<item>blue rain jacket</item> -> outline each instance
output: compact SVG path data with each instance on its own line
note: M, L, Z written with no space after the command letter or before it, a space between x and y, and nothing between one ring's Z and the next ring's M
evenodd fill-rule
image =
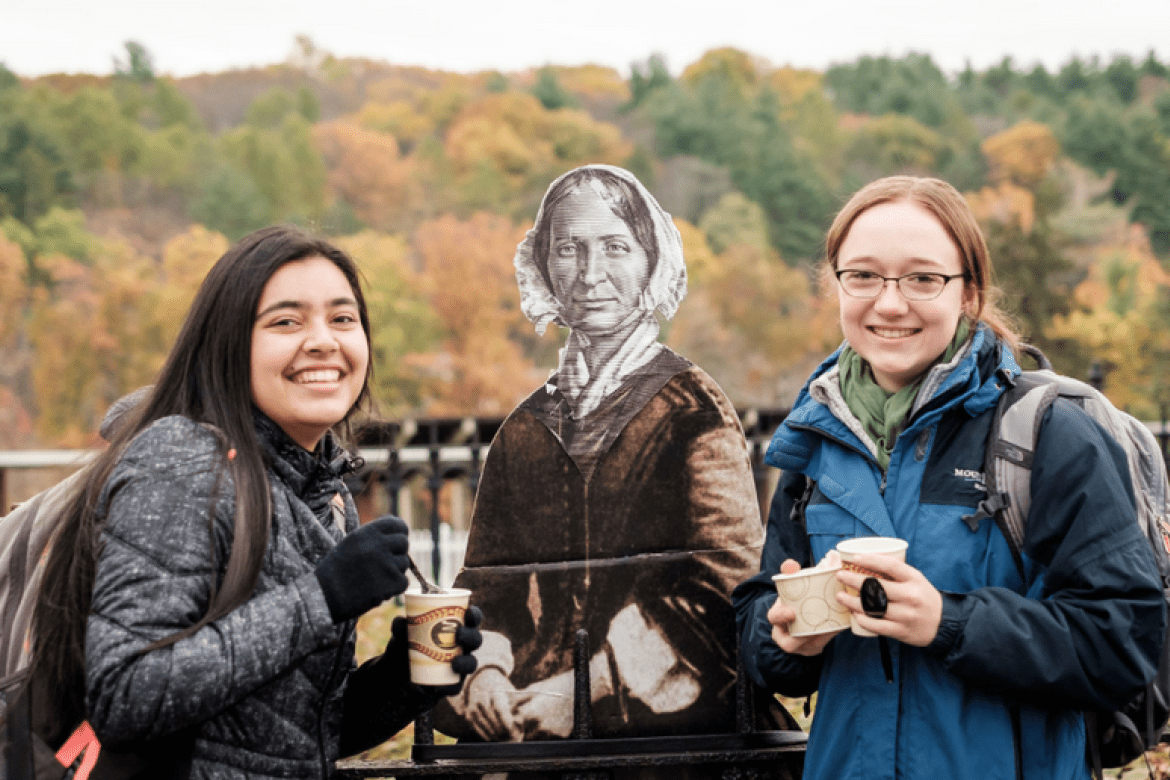
M884 475L859 434L861 426L847 409L813 390L813 381L835 370L838 351L816 370L769 446L765 461L784 471L771 505L760 573L733 592L745 669L758 684L785 696L818 694L804 771L807 779L1045 778L1088 778L1082 708L1118 708L1154 677L1167 617L1152 555L1139 528L1123 452L1096 423L1073 404L1058 400L1042 422L1032 477L1033 500L1024 547L1025 579L1021 579L1006 541L992 519L983 517L974 531L964 520L984 496L982 469L991 416L1007 377L1020 369L987 327L981 325L951 365L931 370ZM817 658L787 655L773 642L766 614L777 596L770 580L786 557L811 566L844 538L877 535L908 540L907 560L943 593L943 615L933 644L923 649L890 640L894 680L886 681L877 640L842 631ZM815 482L802 524L791 513L808 480Z

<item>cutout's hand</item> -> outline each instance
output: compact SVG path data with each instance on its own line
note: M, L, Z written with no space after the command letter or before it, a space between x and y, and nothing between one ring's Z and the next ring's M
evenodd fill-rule
M498 667L490 666L476 673L466 682L467 688L463 695L466 705L463 714L479 736L486 741L521 741L524 736L523 726L512 709L518 694L517 689Z

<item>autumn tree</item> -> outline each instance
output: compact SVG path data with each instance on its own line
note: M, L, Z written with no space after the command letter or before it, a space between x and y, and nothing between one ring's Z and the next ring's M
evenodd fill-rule
M507 213L532 213L541 192L551 179L569 169L585 163L620 163L632 150L614 125L593 120L587 113L574 109L546 110L535 97L524 93L510 92L501 94L490 94L468 105L453 119L446 135L444 151L467 207L488 208Z
M425 368L438 383L438 390L428 409L433 414L504 415L533 390L542 377L522 351L521 342L533 329L519 310L519 297L512 262L517 246L526 232L505 218L481 212L464 221L448 215L419 226L413 242L430 295L430 303L442 326L443 350L433 355Z
M690 290L674 319L664 330L668 344L700 365L717 380L735 404L781 406L791 403L808 372L840 339L831 298L816 295L806 271L783 263L761 234L752 239L749 230L739 234L748 241L730 244L716 255L700 230L687 223L675 220L682 236L690 281ZM729 198L723 209L735 204L735 198Z
M1166 404L1170 404L1170 305L1170 273L1156 260L1141 227L1134 225L1120 242L1101 246L1088 278L1074 289L1076 308L1069 313L1055 317L1049 328L1049 337L1073 340L1105 369L1105 391L1114 403L1143 419L1156 419Z
M152 321L155 276L153 264L123 243L103 242L88 265L59 254L37 259L51 279L51 285L34 289L32 311L28 329L30 343L36 357L32 376L38 432L64 446L86 446L93 443L99 423L109 405L124 393L150 382L165 356Z
M0 346L7 358L0 369L0 417L15 424L17 418L26 413L19 397L28 395L27 389L21 386L26 382L32 356L28 342L27 327L30 294L26 284L27 264L21 247L0 233Z
M409 246L403 237L366 230L354 235L336 239L337 245L352 256L362 272L372 331L371 356L373 368L373 396L379 415L396 416L417 412L442 388L436 388L434 378L423 370L440 345L440 320L431 305L423 278L409 263Z
M1051 173L1059 152L1059 145L1050 129L1037 123L1024 122L985 140L983 147L992 175L991 185L968 195L968 200L984 229L996 274L996 281L1006 295L1007 308L1018 316L1024 337L1044 350L1057 367L1065 370L1080 359L1072 345L1052 340L1047 336L1047 327L1054 317L1068 313L1071 286L1075 279L1072 265L1065 253L1065 239L1052 224L1052 218L1061 204L1061 195Z
M325 163L330 189L352 207L356 215L366 224L378 230L403 229L413 200L418 198L416 182L411 162L401 158L396 140L389 134L368 130L344 120L316 125L313 129L313 140Z

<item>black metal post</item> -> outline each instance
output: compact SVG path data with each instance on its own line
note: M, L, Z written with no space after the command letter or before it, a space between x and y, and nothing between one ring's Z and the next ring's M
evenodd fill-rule
M388 460L384 479L389 513L396 516L400 516L399 507L399 493L403 484L401 463L398 448L392 444L388 447Z
M440 461L440 450L438 426L437 422L430 422L429 427L429 450L430 472L427 483L431 498L430 528L432 540L432 577L434 582L439 583L441 579L440 575L441 561L440 536L440 515L439 506L441 490L443 483Z

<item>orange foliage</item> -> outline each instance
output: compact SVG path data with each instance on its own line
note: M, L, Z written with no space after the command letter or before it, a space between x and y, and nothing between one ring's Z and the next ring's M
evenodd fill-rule
M518 342L508 337L532 328L519 310L519 299L512 262L517 244L524 238L524 229L497 215L477 213L464 222L448 215L420 226L413 241L430 291L433 308L445 328L445 352L429 360L429 370L445 379L429 411L434 414L469 414L502 415L512 408L540 382L531 362L524 358Z
M985 187L975 193L965 193L966 199L977 219L982 223L997 222L1006 225L1017 224L1025 234L1030 233L1035 222L1035 200L1032 192L1003 180L997 187Z
M23 306L27 296L24 279L27 266L23 252L19 245L9 241L0 232L0 345L8 345L16 338Z
M415 186L411 163L401 158L396 140L391 136L342 121L314 125L313 139L327 166L329 186L349 204L360 219L375 228L385 230L401 225Z
M100 420L111 403L125 393L150 382L165 357L165 346L161 343L159 319L167 314L158 310L155 294L157 283L152 263L120 243L101 246L90 267L63 256L38 257L38 265L52 277L52 291L36 289L29 335L36 359L32 378L38 410L37 425L40 432L66 446L85 446L93 443Z

